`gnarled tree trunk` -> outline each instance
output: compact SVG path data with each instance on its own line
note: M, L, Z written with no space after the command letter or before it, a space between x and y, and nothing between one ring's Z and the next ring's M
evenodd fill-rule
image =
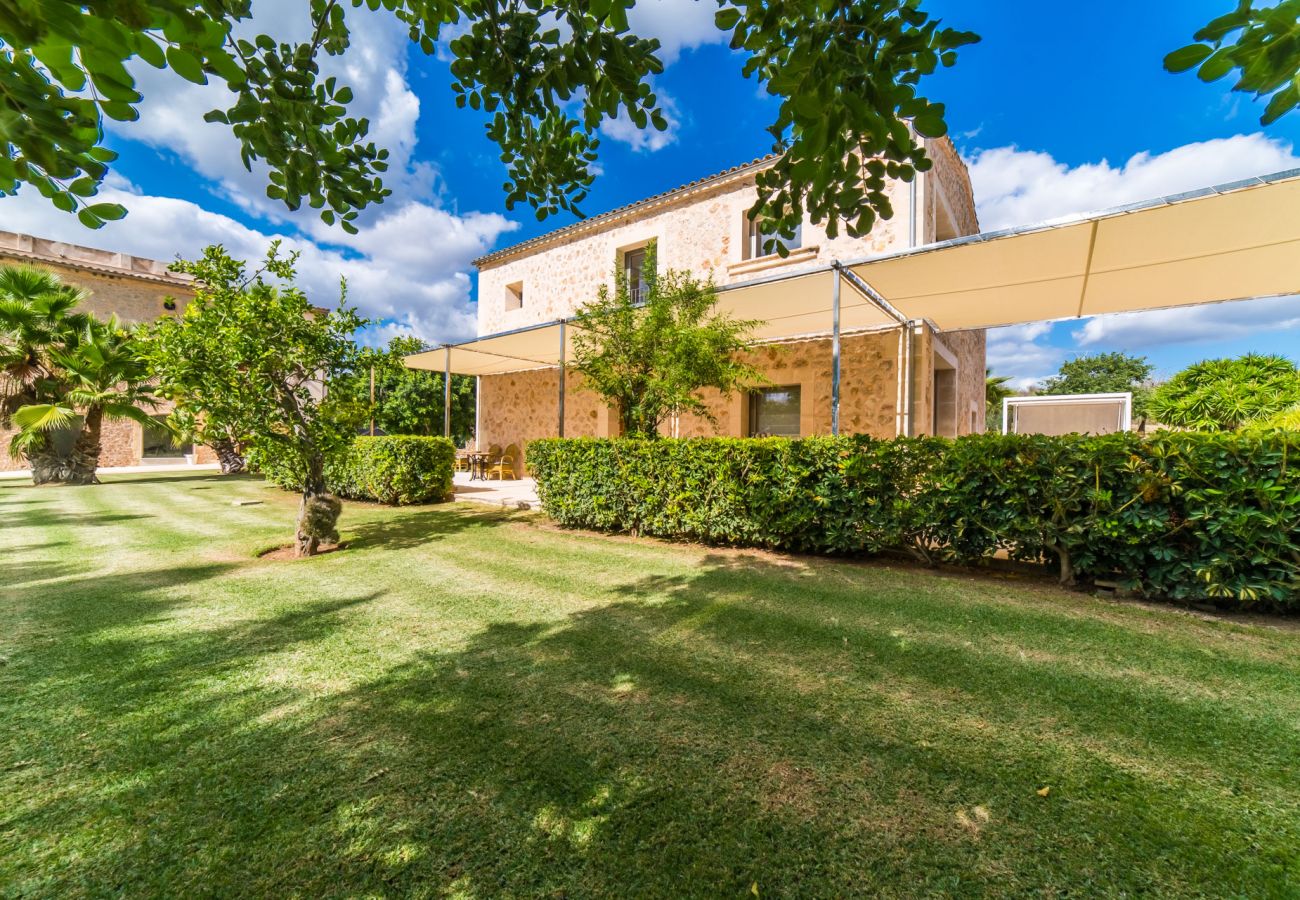
M68 458L59 454L47 439L44 447L28 449L24 454L27 460L31 473L33 484L38 485L66 482L70 476L70 463Z
M81 429L73 446L68 462L68 472L65 480L67 484L81 485L98 484L99 480L96 475L101 451L101 437L103 417L103 410L97 407L91 407L85 414Z
M235 442L228 438L221 438L213 441L209 444L217 455L222 475L240 474L245 471L246 461Z
M302 499L300 504L295 545L296 556L301 557L316 555L322 542L338 542L337 524L342 508L341 501L327 491L323 474L324 460L319 454L310 463L304 480Z

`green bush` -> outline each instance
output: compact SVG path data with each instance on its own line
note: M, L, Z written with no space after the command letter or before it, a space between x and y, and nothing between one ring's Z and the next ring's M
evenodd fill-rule
M563 525L725 544L843 555L904 551L922 560L977 565L1000 553L1024 561L1056 564L1064 582L1113 580L1142 594L1184 600L1210 599L1278 609L1300 609L1300 435L1160 434L1145 440L1130 434L1102 436L977 435L956 439L910 438L882 441L867 438L627 440L555 439L531 442L528 456L545 512Z
M455 450L454 444L446 438L419 436L359 436L347 450L329 459L326 466L326 482L331 492L346 498L373 501L391 505L407 505L451 500ZM255 452L250 456L257 469L269 480L283 488L298 490L300 476L287 467L277 464L273 453Z

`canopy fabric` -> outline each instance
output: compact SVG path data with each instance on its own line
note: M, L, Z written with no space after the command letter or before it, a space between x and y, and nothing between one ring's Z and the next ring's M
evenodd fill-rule
M941 330L961 330L1300 293L1300 169L1187 194L1013 230L981 234L903 252L842 264L908 319L928 320ZM831 333L834 281L841 279L840 329L844 332L899 325L896 317L844 279L835 265L720 288L717 307L737 318L759 320L754 338L769 341ZM549 323L450 346L450 371L467 375L487 375L560 365L560 323ZM448 350L441 348L406 358L409 367L442 371L448 363ZM565 354L571 359L572 332L581 322L569 320Z
M958 239L929 249L853 264L852 269L908 317L929 319L941 330L981 328L1110 313L1129 312L1300 293L1300 172L1291 172L1030 228Z

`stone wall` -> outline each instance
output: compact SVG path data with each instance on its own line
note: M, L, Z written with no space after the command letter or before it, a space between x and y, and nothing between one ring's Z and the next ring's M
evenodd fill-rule
M899 413L900 329L845 335L841 342L841 433L891 438L903 428ZM480 378L478 447L519 445L526 460L529 441L558 434L558 369L550 368ZM935 343L958 362L956 434L983 431L983 331L937 334L923 325L915 336L914 397L910 405L914 434L933 434ZM762 345L748 352L748 359L759 367L772 385L801 387L801 435L829 434L831 430L831 342L827 338ZM738 393L723 399L716 390L702 393L714 421L693 414L663 425L663 434L683 437L744 436L748 433L748 397ZM570 372L566 388L565 433L568 437L590 436L608 437L618 433L618 417L592 393L582 389L582 376Z
M25 264L47 269L69 283L87 290L90 296L83 308L105 318L115 313L126 324L152 321L169 312L163 304L168 297L175 298L178 310L193 296L190 277L168 272L164 262L34 237L29 235L0 231L0 264Z
M891 220L881 220L868 236L853 239L842 232L832 241L822 228L805 221L802 227L802 247L783 260L775 256L757 260L743 260L746 212L757 199L752 174L693 192L661 207L635 209L592 232L559 237L555 242L519 256L484 262L478 276L478 334L488 335L567 317L595 297L601 286L611 287L621 251L655 240L660 269L689 270L701 278L710 277L720 286L768 275L817 267L835 259L859 259L907 246L909 187L898 181L891 192L896 214ZM517 308L507 309L511 287L522 284L522 302Z
M895 214L890 220L879 219L870 234L856 239L843 232L832 241L823 228L805 220L802 227L802 247L783 260L774 256L756 260L744 260L745 214L756 201L753 170L676 192L574 230L564 230L513 253L509 248L482 261L478 278L478 335L485 336L571 316L604 286L613 288L615 269L623 251L655 240L661 268L687 270L723 285L751 280L757 277L818 267L834 260L856 260L930 242L949 231L964 235L979 231L967 168L947 139L926 141L935 166L921 177L916 189L898 180L888 189ZM918 204L916 224L912 225L911 208L914 195ZM522 302L515 289L522 285Z

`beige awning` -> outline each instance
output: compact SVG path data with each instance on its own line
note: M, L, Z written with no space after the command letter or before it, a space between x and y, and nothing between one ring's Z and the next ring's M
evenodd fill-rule
M907 319L928 320L941 330L980 328L1300 293L1300 169L1126 207L1000 232L987 233L842 265L865 284L854 286L852 277L841 280L840 328L843 332L897 324L889 306ZM754 337L764 341L831 333L833 287L840 274L833 265L810 271L729 286L719 291L718 307L740 318L761 320ZM560 324L550 323L450 347L451 371L470 376L559 365ZM406 358L413 368L442 370L449 360L443 348ZM870 298L863 287L875 290L884 304Z

